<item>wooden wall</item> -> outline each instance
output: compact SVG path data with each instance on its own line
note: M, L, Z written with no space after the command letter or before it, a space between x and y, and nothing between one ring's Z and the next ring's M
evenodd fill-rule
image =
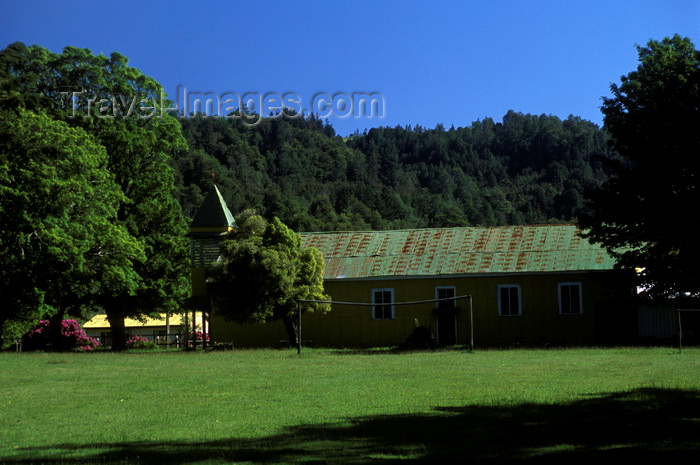
M617 312L616 297L628 284L617 272L580 272L576 273L546 273L538 274L486 275L474 277L434 277L403 279L341 280L325 281L325 291L335 300L350 302L372 302L371 289L389 288L394 290L394 302L402 302L434 299L436 286L454 286L457 295L472 295L474 342L476 346L549 343L575 345L596 343L596 325L606 325L608 321L620 321L612 314ZM327 315L304 314L302 318L302 339L305 345L339 347L361 347L390 346L402 343L412 331L416 319L437 333L436 303L395 306L394 319L372 320L371 307L335 305ZM251 325L243 325L227 322L214 312L211 328L212 339L216 342L231 342L235 347L278 346L288 338L281 322ZM582 287L582 313L575 315L559 314L558 283L578 282ZM515 284L520 286L522 312L520 316L498 316L498 284ZM456 344L470 344L470 320L467 300L458 300L456 318ZM611 315L595 315L603 310ZM636 328L637 320L628 322Z

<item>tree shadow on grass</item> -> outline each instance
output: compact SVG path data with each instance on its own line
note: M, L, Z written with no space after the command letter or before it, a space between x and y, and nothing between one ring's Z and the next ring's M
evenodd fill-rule
M411 348L407 348L401 345L397 346L380 347L368 348L353 348L333 349L329 350L332 355L343 356L370 355L402 355L408 353L429 353L452 352L458 352L463 353L469 351L468 347L463 345L443 346L439 346L432 348L423 347Z
M14 457L0 458L1 463L16 464L98 463L104 464L271 463L339 464L390 463L400 460L404 463L497 463L526 462L539 464L604 463L634 463L688 459L694 464L700 456L700 390L639 389L631 391L604 395L566 404L526 404L511 406L440 407L429 413L353 418L348 424L307 425L292 427L278 435L252 439L240 438L199 442L133 442L87 445L40 445L20 451Z

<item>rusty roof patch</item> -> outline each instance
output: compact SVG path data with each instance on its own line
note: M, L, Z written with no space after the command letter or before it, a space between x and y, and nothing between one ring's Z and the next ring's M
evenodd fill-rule
M517 273L609 270L614 267L614 259L599 246L591 244L580 236L577 225L560 225L444 228L384 231L303 233L302 238L304 245L317 247L322 253L326 261L325 279L388 277L395 276L425 276L456 275L480 273Z

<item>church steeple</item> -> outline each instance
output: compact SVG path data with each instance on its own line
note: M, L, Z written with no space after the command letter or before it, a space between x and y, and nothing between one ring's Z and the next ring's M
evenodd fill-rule
M219 244L225 234L236 227L235 221L221 193L215 183L212 174L212 184L196 213L191 224L188 236L190 237L192 267L197 268L207 267L219 257Z
M190 235L200 233L220 233L229 231L236 226L234 218L227 206L220 191L214 182L214 177L212 173L212 184L210 189L196 213L190 226Z

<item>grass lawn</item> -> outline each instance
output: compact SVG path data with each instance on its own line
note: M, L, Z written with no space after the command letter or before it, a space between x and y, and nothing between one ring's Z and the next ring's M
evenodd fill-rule
M700 456L700 348L656 348L442 351L399 354L381 350L361 352L307 349L299 356L294 350L259 350L198 353L164 352L113 354L109 353L61 354L0 353L0 464L261 463L505 463L524 460L533 463L589 463L593 460L638 464L642 459L666 462Z

